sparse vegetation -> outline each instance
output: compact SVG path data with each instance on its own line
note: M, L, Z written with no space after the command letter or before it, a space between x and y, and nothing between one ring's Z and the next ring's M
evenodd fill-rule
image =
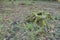
M6 1L8 0L2 0L0 1L2 4L0 6L0 40L60 40L60 28L59 30L60 26L60 14L57 13L60 13L60 8L59 10L60 6L59 8L60 4L58 3L53 3L55 2L52 3L51 1L51 3L47 1L47 3L45 0L43 1L38 0L36 1L31 0L30 2L30 0L28 1L29 0L23 1L25 0L21 1L23 0L19 1L21 0L16 1L18 0L12 2L14 3L12 4L11 0L9 1L10 0ZM42 10L44 11L39 11ZM58 14L55 14L56 13Z
M51 29L51 26L49 26L49 20L51 23L51 19L53 21L54 20L50 13L42 11L38 12L35 12L31 14L31 15L27 17L26 22L26 29L31 30L29 31L34 31L30 33L34 33L36 37L37 34L39 36L40 34L40 37L44 37L43 38L49 35L50 35L50 30L54 31ZM34 36L31 40L35 39L35 38ZM35 28L35 26L36 26L36 27ZM42 39L41 38L41 40L42 40Z

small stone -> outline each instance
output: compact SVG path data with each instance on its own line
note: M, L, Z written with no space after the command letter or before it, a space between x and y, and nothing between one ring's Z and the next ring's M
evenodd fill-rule
M13 30L14 31L16 32L19 31L19 27L14 27Z

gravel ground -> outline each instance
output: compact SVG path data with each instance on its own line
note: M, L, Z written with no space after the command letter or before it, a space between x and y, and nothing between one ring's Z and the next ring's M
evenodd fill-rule
M0 19L1 21L0 21L0 25L3 24L3 26L5 26L7 31L9 28L11 28L12 25L11 24L13 24L14 25L14 23L16 24L15 22L19 22L20 23L24 21L24 19L28 15L35 11L44 10L44 11L47 11L53 14L52 15L60 14L60 3L57 3L57 2L42 2L40 1L40 2L33 2L33 4L30 4L28 5L23 3L23 2L20 1L20 2L17 3L17 2L11 3L11 2L5 2L4 3L0 5L0 17L2 17L2 19ZM22 28L20 28L20 32L21 32L21 34L18 31L16 35L18 36L19 39L18 40L23 40L21 38L19 38L20 36L18 36L18 34L21 35L22 33L24 33L24 30ZM9 35L10 34L5 32L5 34L8 34ZM57 40L60 40L60 39L57 39ZM5 36L5 35L4 35ZM27 37L27 36L26 36ZM12 39L11 39L12 40ZM27 39L28 40L28 39Z
M31 12L33 12L33 11L39 11L39 10L43 10L46 11L56 14L58 13L58 14L60 13L60 3L56 3L56 2L36 2L31 5L23 5L23 3L22 2L14 3L13 5L10 1L9 3L7 2L6 4L5 2L0 6L0 14L3 14L3 16L5 16L8 15L10 19L11 18L11 20L17 20L18 19L18 20L23 20L21 17L23 17L24 18L24 16L25 16L31 13ZM7 14L10 14L10 15ZM5 15L4 15L5 14Z

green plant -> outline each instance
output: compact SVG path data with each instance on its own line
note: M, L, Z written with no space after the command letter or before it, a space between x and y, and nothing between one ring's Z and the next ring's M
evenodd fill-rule
M32 30L33 28L33 24L31 23L27 23L26 26L27 31L28 30Z
M39 12L34 12L26 18L26 22L25 26L26 24L26 29L31 30L34 32L30 32L34 34L36 35L33 36L37 35L37 34L41 36L40 37L46 36L50 36L49 32L48 32L51 28L51 26L49 26L49 21L53 20L51 21L53 21L54 17L53 19L53 15L52 17L51 14L49 12L41 11L37 11ZM34 37L33 37L34 39L36 38ZM34 31L34 30L35 30L36 31ZM33 34L31 34L31 35L32 35Z
M50 20L54 18L49 14L50 13L44 12L40 11L42 12L35 12L31 14L33 15L27 16L29 17L25 20L28 22L33 22L42 26L46 26L49 19Z

